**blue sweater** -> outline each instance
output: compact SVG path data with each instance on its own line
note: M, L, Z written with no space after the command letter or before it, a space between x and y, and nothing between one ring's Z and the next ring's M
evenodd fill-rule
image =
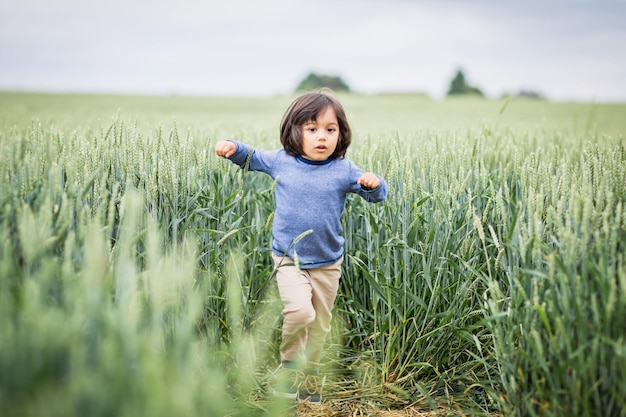
M229 159L241 167L245 168L248 152L252 152L249 169L266 173L274 179L278 178L275 190L276 209L273 221L272 233L273 237L272 246L274 253L280 256L287 255L293 259L296 250L301 269L313 268L333 263L343 256L344 239L340 234L342 230L340 218L344 208L347 193L356 193L369 202L379 202L385 200L388 192L387 183L379 177L381 184L375 189L368 189L356 183L363 173L352 161L345 159L330 159L318 162L290 155L283 149L268 151L257 150L242 143L234 141L238 149ZM313 231L293 245L293 240L308 229Z

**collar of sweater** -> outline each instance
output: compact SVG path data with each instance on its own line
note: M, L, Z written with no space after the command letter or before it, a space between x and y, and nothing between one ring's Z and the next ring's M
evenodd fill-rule
M333 161L335 159L333 158L329 158L325 160L321 161L316 161L307 159L301 156L298 156L297 159L298 161L303 162L307 164L314 165L325 165Z

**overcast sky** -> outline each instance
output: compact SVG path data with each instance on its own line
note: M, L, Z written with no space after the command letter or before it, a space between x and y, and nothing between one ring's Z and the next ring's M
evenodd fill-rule
M258 96L290 93L310 71L341 76L355 91L366 93L398 91L422 91L436 98L443 97L457 69L462 68L468 81L492 97L522 89L535 90L554 100L601 101L626 101L626 0L533 0L517 1L495 0L270 0L266 1L210 0L0 0L0 89L163 94Z

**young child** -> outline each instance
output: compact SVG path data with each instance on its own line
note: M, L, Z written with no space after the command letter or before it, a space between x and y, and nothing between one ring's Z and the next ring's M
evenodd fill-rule
M330 330L331 313L338 290L344 251L340 219L348 193L356 193L369 202L380 202L387 198L387 183L376 174L363 171L344 156L351 142L351 132L344 109L337 99L323 92L311 92L296 98L284 114L280 128L280 139L283 149L268 151L257 150L240 142L219 140L214 150L218 156L227 158L241 167L245 167L250 151L249 170L265 172L276 180L275 196L276 206L272 231L272 248L279 294L284 305L282 335L280 350L281 361L280 372L286 379L274 388L275 394L317 404L322 403L316 376L326 337ZM298 370L304 370L304 384L300 380Z

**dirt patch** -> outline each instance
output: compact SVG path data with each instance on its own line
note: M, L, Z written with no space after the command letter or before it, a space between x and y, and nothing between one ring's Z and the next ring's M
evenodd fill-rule
M336 401L334 402L325 402L320 405L312 405L309 403L302 403L297 405L297 417L392 417L429 417L442 416L448 414L443 410L440 412L428 412L412 407L408 407L403 409L391 410L377 409L373 407L365 407L357 402Z

